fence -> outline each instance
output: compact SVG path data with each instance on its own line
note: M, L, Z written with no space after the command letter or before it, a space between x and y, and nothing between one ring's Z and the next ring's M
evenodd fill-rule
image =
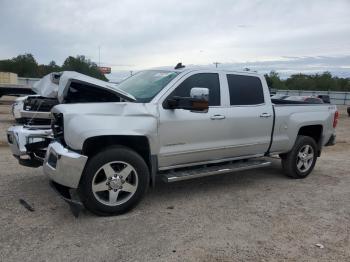
M32 78L18 77L18 81L17 79L19 85L23 85L31 87L35 84L34 83L38 82L41 79L39 78Z
M316 91L296 90L276 90L276 94L295 96L312 96L325 95L329 95L331 102L331 104L340 105L350 105L350 92L345 92L325 91Z

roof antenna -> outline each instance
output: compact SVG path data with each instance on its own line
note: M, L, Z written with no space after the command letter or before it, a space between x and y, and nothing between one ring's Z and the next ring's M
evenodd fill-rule
M178 69L185 68L184 64L183 66L182 63L181 62L177 64L174 68L174 69Z

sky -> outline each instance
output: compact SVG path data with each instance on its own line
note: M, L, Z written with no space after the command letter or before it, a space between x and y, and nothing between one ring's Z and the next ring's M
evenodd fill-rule
M0 59L6 59L25 53L32 53L39 63L47 63L54 59L60 65L68 55L84 55L93 61L104 66L111 66L113 74L107 76L112 80L116 80L132 71L156 67L173 66L180 61L187 65L195 65L213 67L213 62L220 62L219 67L238 70L247 67L263 73L274 70L285 76L298 72L311 73L329 71L336 75L350 77L350 0L307 0L302 1L288 0L215 0L188 0L184 1L150 0L145 1L125 0L112 1L108 0L54 0L0 0Z

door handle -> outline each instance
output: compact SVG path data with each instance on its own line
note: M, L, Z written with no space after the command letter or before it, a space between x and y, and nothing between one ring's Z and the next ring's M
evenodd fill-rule
M272 116L271 114L267 113L263 113L259 116L262 118L268 118Z
M225 116L223 115L214 115L210 117L212 120L220 120L225 119Z

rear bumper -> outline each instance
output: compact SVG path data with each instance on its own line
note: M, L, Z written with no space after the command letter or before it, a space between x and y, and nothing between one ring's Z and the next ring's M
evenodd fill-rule
M67 149L57 142L52 142L49 146L47 150L43 166L44 173L48 175L50 179L60 185L75 189L78 188L79 183L86 163L88 158L73 151Z

